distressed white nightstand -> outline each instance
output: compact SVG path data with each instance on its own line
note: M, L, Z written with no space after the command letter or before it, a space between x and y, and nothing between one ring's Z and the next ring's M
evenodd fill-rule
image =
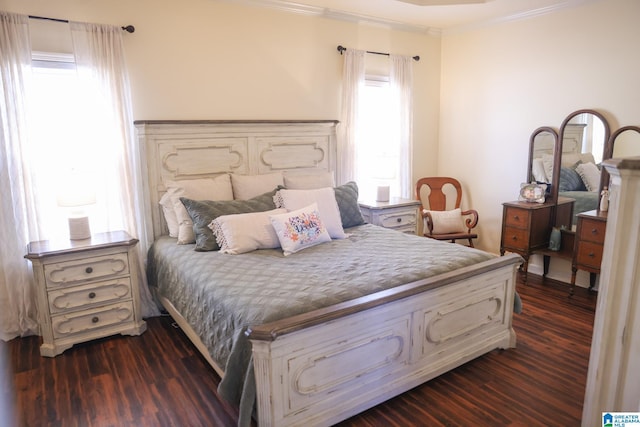
M89 240L57 240L32 242L28 245L25 257L31 261L37 290L39 324L43 341L40 350L41 355L51 357L58 355L75 344L116 334L139 335L146 330L146 324L141 317L138 287L139 283L135 247L138 241L123 231L94 234Z
M391 197L389 201L385 202L371 201L361 201L359 204L362 214L366 222L407 233L417 234L420 201L415 200Z

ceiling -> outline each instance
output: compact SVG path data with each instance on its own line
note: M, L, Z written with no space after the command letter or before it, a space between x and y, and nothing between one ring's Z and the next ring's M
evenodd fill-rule
M502 21L514 20L546 13L594 0L292 0L234 0L240 2L262 6L287 10L298 13L321 15L331 18L354 21L365 21L384 24L415 31L436 31L445 32L486 25Z

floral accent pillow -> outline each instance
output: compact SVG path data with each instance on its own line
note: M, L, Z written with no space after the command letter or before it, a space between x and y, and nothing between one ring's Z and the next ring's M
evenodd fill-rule
M285 256L292 254L299 251L322 243L331 241L331 238L319 215L317 203L314 203L306 207L283 214L271 215L270 219L278 237L279 242Z

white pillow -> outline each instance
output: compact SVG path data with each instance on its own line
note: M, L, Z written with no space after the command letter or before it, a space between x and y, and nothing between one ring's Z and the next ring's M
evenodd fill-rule
M545 174L549 179L550 181L553 177L553 173L554 159L553 155L546 154L542 154L542 158Z
M220 252L231 254L240 254L260 249L267 249L280 247L280 243L270 219L271 215L286 213L286 209L275 209L270 211L228 215L222 215L213 220L208 226L213 232L220 247Z
M317 203L318 209L324 223L331 238L340 239L346 238L342 224L340 213L335 196L334 188L329 187L324 188L307 190L296 190L282 189L275 193L274 200L276 207L280 208L284 208L290 211L296 210L308 206L313 203Z
M288 189L315 189L329 187L335 187L335 184L333 174L329 172L325 172L321 173L301 175L293 174L284 174L284 186Z
M580 176L586 187L588 191L592 192L596 192L599 190L600 182L600 171L594 163L581 163L576 167L576 171Z
M164 193L159 202L162 208L164 218L166 223L171 237L178 237L178 231L179 227L173 203L169 194L168 193Z
M233 195L230 178L229 174L223 174L216 177L190 180L172 181L166 181L165 185L169 199L176 215L177 231L178 244L189 244L195 242L195 235L193 231L193 224L190 216L179 198L184 197L194 200L211 200L216 201L233 200Z
M447 234L467 231L467 230L464 224L460 208L452 210L444 211L423 210L425 213L429 211L433 222L433 234Z
M313 203L303 208L282 214L275 215L271 215L270 219L284 253L287 256L300 250L326 242L331 241L331 237L328 232L321 219L317 203Z
M233 197L237 200L247 200L268 192L272 191L279 186L284 186L284 182L282 173L279 172L275 173L258 175L249 175L231 174L231 181L233 189Z
M544 183L550 182L546 174L542 158L534 158L532 165L532 174L534 178L537 182L546 182Z

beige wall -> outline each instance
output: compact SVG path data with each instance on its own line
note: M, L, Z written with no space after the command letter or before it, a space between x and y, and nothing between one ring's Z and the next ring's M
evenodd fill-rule
M444 34L442 42L442 70L440 138L438 164L438 174L459 176L470 195L470 204L480 212L480 247L493 252L499 251L502 208L501 203L517 199L519 185L526 177L529 135L539 126L548 125L557 129L568 114L582 108L594 108L606 115L613 130L623 125L640 124L640 56L638 52L640 4L637 0L603 0L588 2L550 14L456 34ZM556 277L568 280L569 266L554 261L558 266Z
M84 0L0 0L0 9L19 13L117 25L133 24L136 28L135 33L124 35L132 86L134 116L135 120L150 119L339 119L342 59L336 48L341 43L344 47L422 56L415 66L415 177L436 173L437 165L437 148L440 76L440 38L421 33L392 30L378 25L373 26L211 0L117 0L88 2Z

